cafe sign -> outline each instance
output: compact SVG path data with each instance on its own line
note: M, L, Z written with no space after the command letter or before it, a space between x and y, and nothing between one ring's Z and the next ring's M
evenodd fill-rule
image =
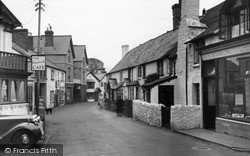
M31 58L32 63L31 64L31 70L34 71L45 71L46 67L46 60L45 55L32 55Z

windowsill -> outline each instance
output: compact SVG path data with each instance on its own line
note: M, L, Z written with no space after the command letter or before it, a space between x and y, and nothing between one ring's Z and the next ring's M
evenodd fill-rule
M193 68L197 68L200 67L200 64L198 63L194 64L193 63Z

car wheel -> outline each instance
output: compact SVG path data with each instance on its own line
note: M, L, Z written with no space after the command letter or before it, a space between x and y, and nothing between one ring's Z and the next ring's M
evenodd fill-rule
M17 145L20 148L29 148L33 146L36 142L36 139L34 135L30 132L26 130L22 130L18 131L14 136L13 139L13 144Z

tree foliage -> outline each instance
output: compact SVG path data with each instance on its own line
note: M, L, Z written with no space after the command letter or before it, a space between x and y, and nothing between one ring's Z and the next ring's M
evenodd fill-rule
M151 74L146 77L145 82L146 83L152 82L160 78L159 74L155 73L153 74Z
M104 64L101 60L94 58L89 58L88 61L88 71L91 72L92 72L94 73L98 70L96 69L103 68Z

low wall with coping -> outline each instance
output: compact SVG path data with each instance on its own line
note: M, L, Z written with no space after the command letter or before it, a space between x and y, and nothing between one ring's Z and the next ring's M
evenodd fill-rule
M142 101L137 100L133 100L133 117L136 121L137 120L141 121L147 124L155 126L160 127L162 126L162 122L161 107L164 105L160 104L154 104Z
M183 129L187 129L200 128L201 119L200 114L200 106L196 105L184 105L186 106L180 105L173 105L175 106L171 106L171 129L174 130Z

